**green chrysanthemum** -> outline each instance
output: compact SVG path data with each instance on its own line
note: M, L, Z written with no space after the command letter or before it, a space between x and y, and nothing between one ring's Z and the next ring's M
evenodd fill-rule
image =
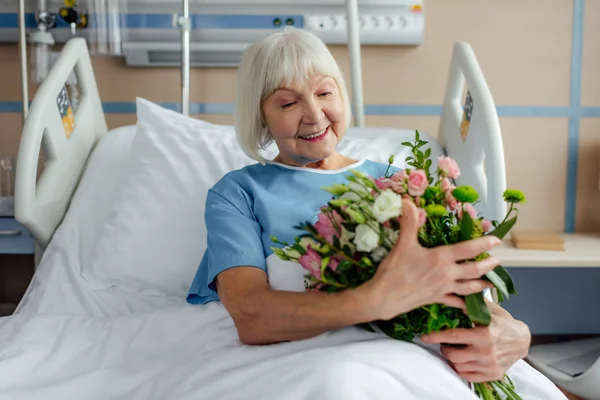
M432 204L427 206L426 205L425 209L427 216L432 217L441 217L447 214L447 211L445 207L441 205L436 204Z
M452 191L453 197L460 202L465 203L474 203L478 200L479 196L478 192L472 187L467 185L463 185L456 188Z
M432 200L433 199L440 193L440 189L438 187L434 186L430 186L428 187L427 187L422 197L422 199L428 200Z
M503 196L505 201L509 203L525 203L526 199L526 198L523 192L519 190L515 189L508 189L504 191Z

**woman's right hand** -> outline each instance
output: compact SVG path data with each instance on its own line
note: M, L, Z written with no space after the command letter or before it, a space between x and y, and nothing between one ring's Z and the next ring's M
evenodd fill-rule
M499 261L492 256L481 261L457 263L458 261L470 259L489 250L501 242L496 236L489 236L449 245L444 245L433 248L425 248L418 242L418 210L412 201L404 200L402 205L403 209L400 233L396 243L388 255L381 263L374 277L363 285L367 289L376 319L388 320L422 306L437 303L465 309L464 301L456 295L469 295L494 286L489 282L480 278L498 265Z

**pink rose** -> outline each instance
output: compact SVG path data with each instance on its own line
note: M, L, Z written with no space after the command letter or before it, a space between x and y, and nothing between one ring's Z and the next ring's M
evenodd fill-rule
M419 219L419 227L423 226L425 224L427 215L424 209L419 207L418 209Z
M469 203L465 203L461 205L463 206L458 208L457 215L458 219L462 219L463 214L463 210L467 212L473 220L477 218L477 213L473 205Z
M319 234L325 238L328 242L333 243L333 237L339 234L335 226L332 222L328 213L320 213L318 216L318 221L313 225ZM341 226L342 218L335 210L331 214L332 214L334 219L337 226Z
M411 196L419 196L423 195L425 191L429 184L426 174L424 170L415 170L410 173L408 177L408 191Z
M403 170L397 172L390 177L391 180L395 182L405 182L406 180L406 172Z
M449 157L443 156L438 158L438 169L440 169L444 175L452 179L458 178L460 174L460 170L456 161Z
M451 183L450 179L446 178L444 178L442 182L441 187L442 191L446 192L450 191L450 192L454 190L457 187Z
M493 226L491 222L492 221L486 220L485 219L481 221L481 226L483 230L483 231L487 233L487 232L491 231L491 230Z
M445 192L445 201L448 207L451 211L455 211L459 205L459 203L457 199L452 196L451 192L447 191L449 192Z
M298 260L302 267L309 271L311 275L318 279L321 279L321 258L319 254L309 246L308 247L307 251L304 255L300 256Z
M386 178L377 178L374 183L375 183L377 187L381 190L383 190L387 189L391 187L392 182L390 179Z

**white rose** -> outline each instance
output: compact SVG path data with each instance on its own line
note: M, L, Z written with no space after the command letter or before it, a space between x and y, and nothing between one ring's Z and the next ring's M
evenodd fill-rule
M359 224L354 231L356 235L353 241L356 246L358 251L369 252L374 249L378 247L379 241L379 234L370 227L364 224Z
M382 223L392 218L397 217L401 215L402 207L402 197L390 189L386 189L376 198L372 207L372 212L378 221Z
M388 255L388 251L383 247L377 247L376 249L372 251L371 256L375 262L378 262L382 260Z
M348 199L352 201L357 201L361 200L361 196L357 193L369 194L365 187L361 184L357 182L351 182L347 185L351 190L346 192L340 196L340 199Z

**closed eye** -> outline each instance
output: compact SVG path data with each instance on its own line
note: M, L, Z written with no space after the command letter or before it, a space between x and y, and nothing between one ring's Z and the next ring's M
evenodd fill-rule
M331 94L331 92L323 92L325 93L321 93L320 96L326 96Z
M291 102L289 103L284 104L280 107L284 108L287 108L295 104L295 102Z

